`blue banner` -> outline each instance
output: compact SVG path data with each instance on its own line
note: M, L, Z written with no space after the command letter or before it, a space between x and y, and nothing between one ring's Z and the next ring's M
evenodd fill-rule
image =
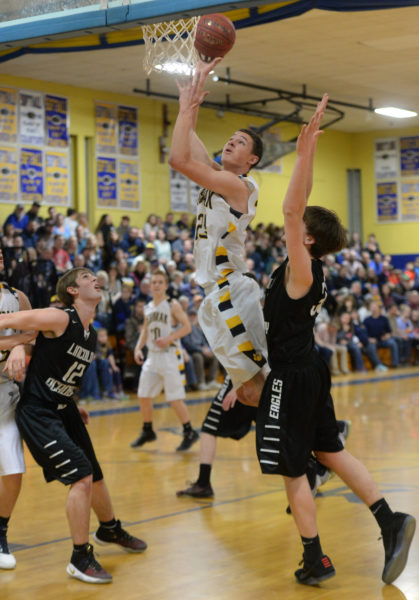
M45 106L46 122L47 138L46 143L48 146L61 147L66 147L68 144L68 103L66 98L58 97L50 95L45 95Z
M43 195L43 158L41 150L26 148L22 148L20 156L20 173L21 197L23 202L41 202Z

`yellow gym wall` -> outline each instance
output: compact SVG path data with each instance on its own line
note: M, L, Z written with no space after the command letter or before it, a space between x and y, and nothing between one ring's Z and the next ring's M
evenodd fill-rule
M90 164L94 165L93 159L95 126L94 111L94 101L98 100L135 106L139 108L139 133L141 208L139 213L129 212L133 224L142 226L151 212L164 216L170 209L168 164L159 163L159 137L163 134L162 113L163 102L138 95L130 96L29 79L2 76L0 84L21 89L38 90L69 98L70 134L76 138L74 192L76 210L88 212L91 229L95 228L102 214L109 211L116 226L127 210L97 209L93 177L86 178L86 151L85 140L89 139ZM346 170L350 168L359 168L362 173L363 221L364 235L375 231L383 251L400 254L418 252L418 224L405 223L394 225L376 224L375 217L374 166L373 159L374 138L418 134L418 128L359 134L350 134L328 130L321 136L315 163L314 182L310 203L323 205L337 211L346 226L348 220ZM290 178L295 158L295 153L283 157L283 174L255 171L253 175L260 186L260 199L255 223L261 222L283 224L281 204ZM198 125L198 133L211 153L220 149L231 133L242 127L263 124L263 120L238 114L226 113L220 119L213 110L201 109ZM177 112L177 103L166 101L170 124L168 146ZM280 127L284 141L297 136L298 128L291 124L284 124ZM13 209L13 205L1 204L0 209L1 223ZM42 207L40 215L46 215L46 208ZM87 180L90 186L86 195Z

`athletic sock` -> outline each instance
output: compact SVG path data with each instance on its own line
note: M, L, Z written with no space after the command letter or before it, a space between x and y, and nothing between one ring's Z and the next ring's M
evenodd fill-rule
M144 422L143 425L143 430L146 431L151 431L153 430L152 426L152 422Z
M210 478L212 466L211 464L207 464L201 463L200 466L199 472L199 476L197 482L197 484L201 487L205 487L209 486L210 482Z
M0 517L0 536L4 536L4 538L7 534L9 518L11 517Z
M393 512L384 498L382 498L376 502L369 507L375 518L381 530L382 530L391 525L393 518L394 513Z
M314 564L317 560L321 559L323 555L322 550L320 543L319 536L317 535L312 538L308 538L301 536L301 538L304 550L304 561L310 564Z
M188 434L188 433L192 432L192 428L191 423L189 420L188 422L183 424L183 432L184 434Z
M110 529L114 528L117 524L117 521L113 517L110 521L104 522L99 520L100 526L105 528Z
M86 543L78 545L76 544L73 545L74 551L81 553L86 553L88 548L88 542L86 542Z

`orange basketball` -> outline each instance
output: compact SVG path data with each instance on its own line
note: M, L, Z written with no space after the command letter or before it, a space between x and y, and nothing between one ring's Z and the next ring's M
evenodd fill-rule
M234 45L236 35L234 26L231 19L220 13L206 15L201 17L198 22L194 44L201 60L208 62L217 57L223 57Z

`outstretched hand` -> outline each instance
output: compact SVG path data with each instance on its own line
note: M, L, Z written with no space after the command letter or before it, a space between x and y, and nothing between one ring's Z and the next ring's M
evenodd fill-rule
M328 95L326 92L317 106L317 108L308 125L303 125L302 129L298 138L296 147L297 151L297 156L302 155L306 152L313 152L315 148L318 138L323 132L320 128L321 123L328 101Z
M179 92L179 96L180 110L194 109L201 105L209 93L203 91L203 88L208 75L221 60L222 58L218 57L209 63L199 61L192 78L181 81L176 81Z

